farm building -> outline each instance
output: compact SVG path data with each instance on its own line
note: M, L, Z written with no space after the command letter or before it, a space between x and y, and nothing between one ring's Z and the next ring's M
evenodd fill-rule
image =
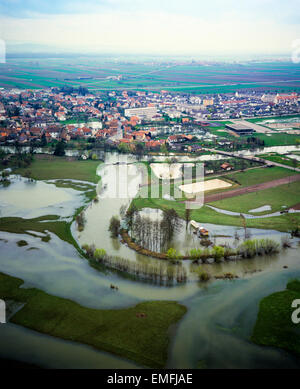
M249 126L250 127L240 124L226 124L226 128L230 130L236 134L240 136L241 135L252 135L255 131L254 129Z

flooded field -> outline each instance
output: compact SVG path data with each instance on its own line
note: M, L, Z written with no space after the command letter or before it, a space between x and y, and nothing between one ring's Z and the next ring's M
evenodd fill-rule
M294 239L291 247L274 256L263 256L252 259L202 265L211 274L235 273L239 278L234 280L213 280L207 283L201 283L195 280L171 287L153 284L134 279L128 275L91 267L88 261L80 255L74 246L60 239L53 233L47 232L51 239L43 241L45 234L29 231L21 233L0 232L0 271L25 280L24 288L34 286L54 295L71 299L86 307L115 309L134 305L138 302L152 300L172 300L180 302L188 308L188 312L173 331L167 366L174 368L196 368L200 365L209 368L300 368L300 361L290 354L276 349L254 345L249 340L256 318L259 300L270 293L284 289L288 280L300 276L300 266L298 240ZM12 358L46 367L99 368L138 368L134 363L94 349L87 346L41 334L12 324L0 327L0 357ZM116 162L128 162L127 157L109 154L97 172L102 181L98 189L100 196L99 202L90 204L85 211L86 225L82 232L77 231L75 222L72 226L73 235L80 244L87 243L106 250L108 254L121 256L134 261L159 261L139 254L109 235L108 227L111 216L120 214L120 208L129 204L131 198L138 189L142 178L134 166L129 192L125 198L107 198L108 191L113 191L113 170ZM46 215L56 215L69 218L79 206L84 205L84 199L81 192L70 188L60 188L51 183L40 181L32 183L16 177L7 188L0 187L1 217L15 216L29 218ZM243 240L244 229L240 228L209 224L203 224L210 232L218 245L226 243L233 245L237 235ZM183 225L170 242L176 249L183 252L191 248L200 247L199 239ZM272 230L249 229L252 238L271 238L279 242L285 234ZM143 214L155 219L160 217L160 211L144 209ZM119 287L118 292L110 288L111 282ZM21 246L17 244L22 239L28 244ZM190 260L183 265L190 268ZM135 162L134 158L130 157L129 162Z

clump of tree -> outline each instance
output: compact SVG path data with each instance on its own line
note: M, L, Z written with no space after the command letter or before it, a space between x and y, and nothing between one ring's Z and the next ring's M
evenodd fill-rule
M134 219L137 214L138 210L134 203L132 203L125 214L126 219L127 223L127 224L130 230L133 226L133 223ZM122 212L120 213L124 213L124 208L123 208L119 210Z
M168 209L163 212L163 214L162 227L166 235L167 240L170 241L173 237L175 232L179 231L181 227L181 220L178 215L176 211L173 209Z
M59 88L57 87L52 88L52 92L57 93L63 93L66 95L73 94L71 93L76 93L84 96L89 93L88 89L86 87L80 86L77 88L67 85L63 85L63 86Z
M111 234L111 237L115 237L114 238L118 237L120 229L120 221L118 217L116 216L112 216L111 220L110 218L109 230Z
M54 154L56 156L63 156L65 155L65 151L66 145L64 141L62 140L58 142L55 147Z
M160 220L152 220L147 217L141 217L135 206L131 206L127 212L126 216L128 225L131 230L131 237L133 241L138 243L142 247L155 252L161 252L166 250L169 243L173 237L175 231L178 231L181 225L181 220L175 210L171 209L163 212L163 218Z
M131 233L132 235L132 239L136 242L142 247L155 252L160 252L163 250L165 243L165 239L163 231L161 225L161 221L157 220L152 220L147 217L141 217L139 213L137 213L133 220Z
M143 143L140 142L135 145L135 149L134 149L138 159L139 159L143 156L145 151L145 147L144 143Z
M86 221L85 215L83 211L79 213L76 217L77 227L80 232L84 230L84 228Z

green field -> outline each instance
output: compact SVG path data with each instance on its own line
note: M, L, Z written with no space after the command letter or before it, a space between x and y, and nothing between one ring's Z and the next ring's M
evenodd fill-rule
M291 158L288 156L283 156L279 154L272 153L270 154L266 154L260 155L258 156L269 161L278 163L292 167L300 168L300 162Z
M86 87L93 91L124 90L143 90L158 91L162 89L194 94L235 92L239 90L260 89L269 90L273 92L296 91L300 89L300 83L294 79L300 73L297 65L288 62L258 63L239 64L225 63L213 63L205 65L187 60L160 62L142 60L138 63L134 57L132 63L126 56L116 62L114 58L94 57L79 58L75 55L68 56L49 60L46 55L32 59L19 57L15 58L8 58L7 64L0 64L0 87L41 88L67 85L75 87L82 86ZM273 82L264 82L264 79L272 77ZM106 78L120 76L121 79Z
M237 180L242 187L250 186L286 177L293 175L298 173L291 170L276 166L271 168L259 168L248 170L247 171L234 173L226 176L226 178L231 179Z
M256 192L246 194L210 203L215 207L236 212L248 213L252 209L258 208L265 205L270 205L272 209L271 211L266 211L262 213L258 213L258 215L266 213L270 213L283 210L282 206L289 207L295 205L300 202L300 182L293 182L293 183L280 186Z
M22 168L15 170L15 173L23 175L26 171L30 170L32 178L39 180L64 179L70 179L86 181L94 183L98 183L100 179L96 174L96 170L100 163L99 161L87 160L69 160L63 157L45 156L36 156L35 161L31 164L29 168Z
M257 319L251 339L254 343L265 346L278 347L288 351L290 351L299 356L300 356L300 324L294 324L291 318L293 310L291 306L292 302L297 299L300 299L300 280L293 280L288 283L286 290L272 294L261 300L259 307L259 311Z
M86 308L70 300L54 296L34 288L20 288L23 284L23 280L0 273L0 295L2 299L26 303L10 320L11 322L48 335L93 346L97 349L115 354L134 361L143 366L154 368L161 368L165 366L167 360L169 341L168 328L179 321L187 311L186 307L173 301L148 301L129 308L105 310ZM141 312L145 317L140 317Z
M259 138L265 142L265 147L280 146L297 145L300 139L300 135L295 135L289 134L279 133L277 134L272 134L269 136L265 134L255 134L255 136Z
M280 216L264 218L265 219L247 219L246 222L247 227L251 228L272 229L284 232L290 231L298 227L300 223L300 214L285 214ZM206 206L196 210L192 210L190 218L200 223L207 223L232 226L243 227L243 219L238 216L233 216L221 214ZM147 208L155 208L164 210L169 209L175 209L179 216L184 220L185 210L185 204L181 202L170 201L162 199L152 199L136 198L132 201L138 209Z

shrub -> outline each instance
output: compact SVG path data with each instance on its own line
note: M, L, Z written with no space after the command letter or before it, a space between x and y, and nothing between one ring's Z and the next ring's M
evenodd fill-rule
M93 254L94 258L97 260L103 259L106 255L106 250L104 249L95 249L94 253Z
M286 235L281 238L281 242L282 248L287 248L291 247L291 243L290 239L288 235Z
M91 258L94 256L95 248L95 246L93 245L89 246L88 244L83 244L82 247L83 250L86 251L87 256Z
M168 248L167 255L166 253L168 259L177 259L179 255L177 253L176 249L172 248L170 248L169 250Z
M190 252L190 257L193 259L201 259L202 255L202 253L203 253L201 249L191 249Z
M217 261L224 257L225 251L225 249L223 247L219 246L214 246L212 250L212 254L216 261Z
M200 267L199 267L194 270L197 274L200 281L207 282L211 277L211 276L208 272L204 270Z
M242 256L244 258L252 258L257 255L274 254L278 252L279 252L279 244L270 239L264 239L256 240L258 239L254 239L252 240L247 240L242 243L238 248L238 254Z
M224 258L227 259L231 256L236 255L236 250L233 249L229 247L225 247L224 250Z

